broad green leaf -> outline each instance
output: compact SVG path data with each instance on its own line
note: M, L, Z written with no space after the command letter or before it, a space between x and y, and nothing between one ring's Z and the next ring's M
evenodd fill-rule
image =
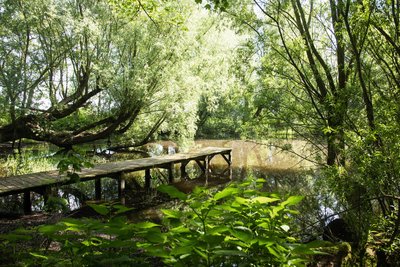
M165 243L167 240L167 236L159 231L154 231L152 232L147 232L144 236L149 242L154 243Z
M217 234L221 234L229 230L230 229L226 226L219 226L211 228L208 231L209 234L213 235Z
M285 209L284 206L280 205L275 207L270 212L270 214L271 218L275 218L279 213L281 211Z
M184 226L185 225L180 225L180 226L170 229L170 233L191 233L191 230Z
M172 248L171 254L174 255L187 255L192 253L193 249L193 247L191 246L178 246L173 249Z
M246 243L251 241L253 239L253 235L252 231L248 228L241 226L237 227L236 227L230 231L233 236Z
M103 216L108 215L110 211L108 206L99 204L87 204L92 208L98 213Z
M135 227L142 229L147 229L160 226L159 224L156 224L152 222L139 222L141 223L137 223L136 222Z
M219 192L214 195L214 200L218 200L226 197L231 196L238 193L239 191L239 189L237 188L228 187Z
M275 202L280 200L276 198L264 197L256 197L252 199L252 202L257 202L261 204L270 203Z
M113 209L114 208L118 210L115 212L115 214L119 214L127 212L133 210L133 208L129 208L123 205L113 205Z
M55 233L66 229L66 227L62 225L58 224L53 224L55 225L47 225L41 226L38 228L39 232L44 234L49 235L55 234Z
M257 224L258 227L260 227L264 229L270 229L271 225L270 223L265 222Z
M241 205L247 205L249 200L241 197L235 197L235 202L239 203Z
M286 201L282 202L282 205L285 206L295 205L302 201L304 197L302 196L290 196Z
M182 212L178 211L179 210L165 209L161 209L162 213L168 218L173 218L178 219L182 217L183 216Z
M181 200L186 200L187 198L186 194L180 191L175 187L170 185L161 185L157 188L160 192L168 194L171 198L177 198Z
M270 237L259 237L258 240L259 245L266 246L270 246L280 241L276 238Z

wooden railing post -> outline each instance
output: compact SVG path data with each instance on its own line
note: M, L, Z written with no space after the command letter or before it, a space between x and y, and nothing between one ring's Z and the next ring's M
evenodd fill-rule
M32 213L31 196L30 191L25 191L23 196L23 202L24 214L30 214Z
M124 173L121 173L118 178L118 193L121 204L125 204L125 186L126 182L124 177Z
M96 180L95 178L95 200L101 200L101 190L102 192L101 183L101 178L97 178Z
M209 169L209 162L210 164L209 156L206 156L204 162L205 160L205 169L204 167L205 175L205 185L208 185Z
M145 169L145 187L146 191L148 189L150 189L151 185L151 176L150 169Z
M185 161L181 163L180 169L181 175L181 179L187 179L188 177L186 170L186 167L189 162L190 161Z
M173 166L174 166L172 162L170 165L169 163L168 170L168 177L169 183L173 183L174 178L173 175Z

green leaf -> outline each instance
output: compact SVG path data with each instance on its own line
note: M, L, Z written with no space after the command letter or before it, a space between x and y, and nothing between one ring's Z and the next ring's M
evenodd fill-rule
M278 259L282 257L281 253L280 253L271 246L268 246L267 248L270 254L271 254L277 258L278 258Z
M174 233L172 234L179 233L191 233L191 230L182 225L179 226L171 229L170 228L170 233Z
M199 249L199 248L194 247L194 251L203 258L207 260L208 258L207 254Z
M99 213L99 214L104 216L109 214L110 212L109 207L105 205L97 204L87 204L92 208L98 213Z
M224 256L246 256L247 254L242 251L238 250L217 250L213 251L214 254Z
M193 250L193 246L177 246L179 247L175 247L171 252L172 255L186 255L191 254Z
M176 187L168 185L161 185L157 188L160 192L168 194L171 198L177 198L181 200L186 200L187 198L186 194L178 190Z
M139 222L141 223L137 223L136 222L135 227L142 229L147 229L160 226L161 225L150 222Z
M236 227L232 230L230 231L233 236L234 236L240 240L246 243L250 242L253 238L253 234L251 230L249 228L241 226L237 226L239 227Z
M133 210L133 208L129 208L123 205L113 205L113 209L114 208L118 210L114 213L117 215L120 214Z
M153 232L149 232L145 235L144 236L149 242L154 243L165 243L167 240L167 236L159 231L155 232L155 231Z
M81 164L86 168L93 168L94 166L95 165L89 162L85 161Z
M182 217L182 212L181 212L177 210L165 209L161 209L161 210L166 217L167 218L171 218L178 219Z
M208 233L212 235L219 234L221 234L229 230L229 228L225 226L216 226L218 227L214 227L208 230Z
M282 205L285 206L295 205L302 201L304 197L302 196L290 196L286 201L282 202Z
M256 197L252 199L252 202L257 202L261 204L270 203L275 202L280 200L276 198L264 197Z
M78 182L80 179L80 177L77 173L73 172L68 172L67 175L70 179L71 182Z
M269 229L271 225L269 224L271 223L264 222L257 225L257 226L262 228L265 229Z
M37 258L48 260L48 257L46 256L35 253L30 252L29 254Z
M239 189L238 188L228 187L219 192L214 195L214 200L218 200L226 197L231 196L238 193L239 191Z
M32 238L31 236L22 234L8 233L10 234L6 234L0 235L0 239L1 239L7 240L11 242L20 241L24 241L31 240Z
M288 232L290 229L291 228L287 225L281 225L280 228L284 230L286 232Z
M47 225L41 226L38 228L39 232L47 235L51 235L63 230L67 229L66 228L64 225L56 224L52 225Z
M235 202L241 205L248 205L249 200L241 197L235 197Z

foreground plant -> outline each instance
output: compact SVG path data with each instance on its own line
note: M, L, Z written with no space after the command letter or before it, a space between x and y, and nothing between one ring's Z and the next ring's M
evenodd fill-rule
M302 196L291 196L284 201L276 195L260 191L264 179L231 184L221 191L214 193L209 189L196 188L191 195L187 195L170 186L160 186L159 190L181 200L178 208L162 210L164 214L163 224L157 224L152 222L130 223L122 214L130 209L120 205L91 205L94 210L103 216L103 220L95 219L65 219L56 224L42 226L35 229L1 236L2 242L2 249L13 248L13 254L19 258L14 260L26 265L57 266L112 266L119 264L126 266L144 266L164 264L171 266L261 266L302 266L307 260L307 255L315 253L314 247L320 245L315 243L306 245L298 243L290 234L290 223L297 212L289 207L301 202ZM40 247L31 247L25 252L18 251L18 241L25 241L32 233L44 241Z

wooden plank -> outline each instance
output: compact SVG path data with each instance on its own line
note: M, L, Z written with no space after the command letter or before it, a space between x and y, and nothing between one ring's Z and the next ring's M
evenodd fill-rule
M199 150L182 153L133 160L129 160L118 162L110 162L96 165L94 168L84 169L78 173L82 181L105 177L109 177L118 178L118 175L123 172L130 172L144 170L149 170L153 168L164 168L168 169L168 179L170 183L173 179L173 164L181 163L181 176L186 175L185 167L189 161L194 160L198 162L201 169L208 175L209 161L216 155L221 154L230 165L231 160L230 156L232 149L228 148L208 147ZM46 172L42 172L22 175L4 178L0 178L0 195L4 196L48 186L62 185L71 183L70 179L66 174L61 175L56 171L50 171ZM200 160L205 162L203 165ZM150 181L148 178L146 184ZM226 158L224 155L228 155Z

